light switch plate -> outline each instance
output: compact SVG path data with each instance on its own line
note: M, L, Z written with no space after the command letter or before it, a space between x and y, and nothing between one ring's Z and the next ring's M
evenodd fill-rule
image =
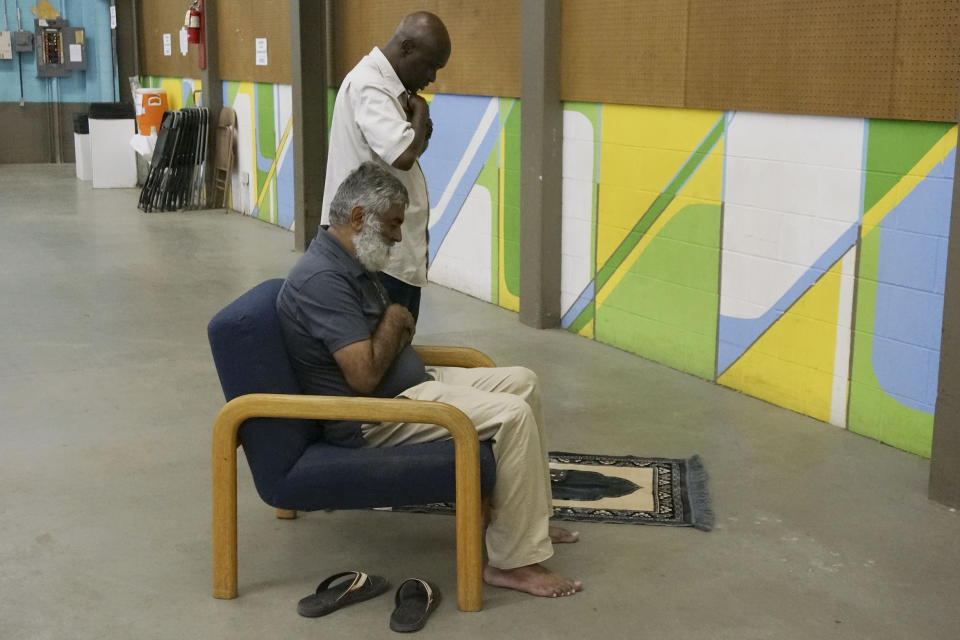
M7 30L8 31L0 31L0 60L12 60L13 56L11 36L11 32Z

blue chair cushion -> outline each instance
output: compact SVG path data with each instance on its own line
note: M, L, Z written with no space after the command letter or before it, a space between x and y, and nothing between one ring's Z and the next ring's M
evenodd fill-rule
M383 448L348 448L335 446L323 440L323 430L315 420L260 418L246 421L240 428L239 435L260 498L273 507L306 511L310 510L399 506L454 500L454 445L451 440ZM208 335L214 360L226 400L250 393L302 394L287 353L275 308L275 301L283 279L272 279L257 285L216 314L208 326ZM495 463L490 442L480 442L481 492L487 496L495 484Z

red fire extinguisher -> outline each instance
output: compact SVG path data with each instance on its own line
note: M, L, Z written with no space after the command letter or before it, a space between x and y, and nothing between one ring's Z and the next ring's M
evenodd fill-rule
M199 44L201 41L201 8L199 0L193 0L190 5L185 15L184 27L187 31L188 43L193 44Z
M185 15L184 27L187 32L187 42L190 44L199 44L199 65L201 69L205 69L206 65L205 46L203 35L204 23L203 0L192 0L192 1Z

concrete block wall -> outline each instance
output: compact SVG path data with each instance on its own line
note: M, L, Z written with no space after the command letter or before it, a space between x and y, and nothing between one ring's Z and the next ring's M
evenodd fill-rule
M929 456L939 367L939 343L957 127L934 123L567 103L564 118L561 305L564 328L922 456ZM453 219L432 243L432 280L513 309L517 301L510 288L510 220L517 212L519 193L503 186L518 160L507 137L493 144L485 169L453 176L470 187ZM459 134L446 138L447 129L440 126L423 163L429 168L431 153L448 171L426 170L433 206L449 186L449 168L463 162L489 127L476 115L458 118ZM485 248L490 238L501 259L491 259ZM499 295L482 296L487 281ZM447 202L443 214L448 219L455 203ZM434 115L445 102L435 98Z
M936 395L956 128L947 124L731 112L726 113L600 105L593 125L594 147L593 264L585 266L584 233L572 233L564 255L564 293L565 328L915 453L929 457ZM564 153L572 156L564 177L565 193L581 193L589 172L582 157L591 128L583 126L583 105L568 105ZM581 229L588 200L580 194L577 205L564 206L564 226Z
M956 129L950 124L660 108L567 102L564 115L561 305L563 328L923 456L929 457L936 395ZM429 95L436 134L421 160L431 197L430 280L515 311L519 305L520 136L521 104L508 97ZM233 207L289 229L293 222L289 86L224 82L224 102L237 110L240 126ZM177 79L169 83L187 93L194 85Z

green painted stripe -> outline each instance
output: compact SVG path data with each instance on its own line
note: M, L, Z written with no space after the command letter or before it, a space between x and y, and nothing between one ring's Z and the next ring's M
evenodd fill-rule
M595 299L586 307L584 309L568 328L567 330L574 333L577 333L585 327L590 321L594 319L595 311Z
M722 115L715 125L686 161L676 175L667 186L664 192L659 195L619 245L597 274L595 292L599 292L613 274L622 264L656 220L661 215L680 189L693 174L710 152L724 132L725 119Z
M654 202L638 221L597 274L595 291L599 292L613 274L622 264L630 253L637 245L644 235L672 200L674 195L665 193L658 196Z

